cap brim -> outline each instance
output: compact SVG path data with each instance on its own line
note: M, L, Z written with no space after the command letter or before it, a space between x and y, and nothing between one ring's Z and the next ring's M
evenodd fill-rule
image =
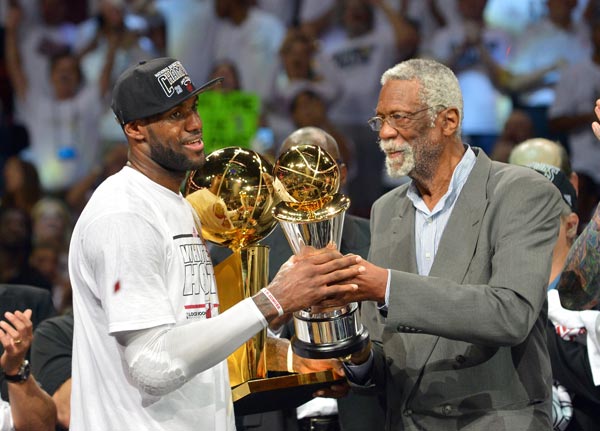
M223 82L224 78L225 77L218 77L211 80L204 84L193 92L192 95L196 95L202 92L207 91L215 87Z

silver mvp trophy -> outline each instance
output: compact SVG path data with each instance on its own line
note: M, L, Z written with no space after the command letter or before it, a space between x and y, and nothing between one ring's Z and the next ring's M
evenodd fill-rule
M309 142L310 133L305 140L281 154L274 166L274 189L281 201L273 208L273 214L280 224L294 253L297 254L304 245L319 249L331 244L339 247L341 240L345 213L350 204L350 199L339 193L340 181L340 170L335 160L322 148ZM353 302L341 307L312 307L294 313L295 335L292 340L292 349L297 355L313 359L342 358L362 349L368 342L370 336L360 322L357 303Z

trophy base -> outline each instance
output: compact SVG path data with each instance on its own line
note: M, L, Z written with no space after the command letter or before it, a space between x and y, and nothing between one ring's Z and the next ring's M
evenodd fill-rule
M320 389L329 387L336 382L344 380L329 370L303 374L294 374L278 377L250 380L232 388L232 398L236 417L276 410L295 408L313 399L313 393Z
M291 341L293 352L299 356L311 359L320 359L343 358L366 347L369 341L369 334L364 328L361 332L346 340L340 341L333 343L318 344L305 342L294 336Z

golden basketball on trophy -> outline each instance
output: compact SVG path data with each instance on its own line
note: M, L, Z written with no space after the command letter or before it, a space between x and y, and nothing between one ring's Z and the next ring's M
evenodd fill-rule
M279 222L294 253L298 254L303 246L309 246L319 249L331 244L340 247L345 212L350 206L350 199L339 192L340 184L340 174L339 167L335 159L321 147L310 143L311 135L308 130L302 142L293 146L279 156L275 164L273 173L275 193L281 201L273 208L273 215ZM341 358L361 349L368 343L369 335L360 322L357 303L351 303L341 307L313 307L294 313L295 336L292 340L292 350L299 356L314 359Z
M259 154L251 150L238 147L228 147L211 152L206 158L205 164L201 170L191 172L186 182L185 193L186 198L192 205L201 220L203 237L214 243L234 249L239 249L256 243L270 233L278 223L270 213L275 202L272 190L272 164Z

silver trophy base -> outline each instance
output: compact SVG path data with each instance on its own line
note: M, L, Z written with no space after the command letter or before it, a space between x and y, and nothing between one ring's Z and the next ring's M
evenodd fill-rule
M358 319L358 303L351 303L343 307L321 311L316 313L312 310L301 311L294 313L294 322L296 334L292 339L292 351L299 356L312 359L342 358L360 350L366 346L369 340L369 335Z

